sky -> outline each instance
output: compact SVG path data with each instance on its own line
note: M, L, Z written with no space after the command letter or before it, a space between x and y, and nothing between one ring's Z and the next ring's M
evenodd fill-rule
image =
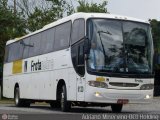
M108 0L108 4L107 6L108 12L112 13L110 14L115 14L128 16L137 18L146 20L151 19L155 19L160 20L160 0ZM65 0L69 2L73 1L72 2L72 3L76 9L77 4L78 6L77 0ZM101 3L104 1L102 0L85 0L91 2ZM42 0L29 0L32 1L44 1ZM8 1L13 3L13 0L10 0Z
M112 13L110 14L115 14L128 16L137 18L145 20L151 19L155 19L160 20L160 0L108 0L108 4L107 6L108 12ZM91 0L89 1L97 2L101 2L104 0Z

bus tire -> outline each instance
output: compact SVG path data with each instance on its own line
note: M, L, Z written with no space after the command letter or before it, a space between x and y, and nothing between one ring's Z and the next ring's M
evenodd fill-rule
M52 108L60 108L61 107L60 102L54 101L52 102L50 102L51 109Z
M16 87L15 90L14 94L14 98L15 106L18 107L29 107L30 106L30 102L26 100L21 99L20 96L20 91L19 87Z
M61 95L60 93L61 96L60 97L61 109L64 113L65 112L69 111L71 107L71 103L68 101L67 100L67 94L66 87L67 86L63 85L61 91Z
M120 113L122 110L123 104L112 104L111 106L113 114L114 113Z
M24 99L22 103L23 105L21 106L26 107L30 107L30 103L31 104L29 101L25 100Z
M20 98L20 92L19 87L16 87L15 90L14 94L14 98L15 106L18 107L22 107L23 106L23 102L22 101Z

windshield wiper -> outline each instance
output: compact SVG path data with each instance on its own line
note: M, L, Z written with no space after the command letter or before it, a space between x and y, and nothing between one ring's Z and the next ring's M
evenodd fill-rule
M108 31L98 31L98 33L105 33L111 35L113 35Z
M108 32L103 31L99 31L97 32L99 35L100 39L103 51L105 58L104 58L106 62L106 54L102 40L101 35L101 33L111 34L111 33L107 31Z

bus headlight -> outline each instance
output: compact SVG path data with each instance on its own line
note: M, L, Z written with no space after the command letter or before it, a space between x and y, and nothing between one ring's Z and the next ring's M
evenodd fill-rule
M108 86L105 82L93 81L88 81L88 83L90 86L102 88L108 88Z
M150 95L145 95L147 96L144 98L148 99L152 97Z
M141 86L140 89L141 90L149 90L154 88L154 84L145 84Z

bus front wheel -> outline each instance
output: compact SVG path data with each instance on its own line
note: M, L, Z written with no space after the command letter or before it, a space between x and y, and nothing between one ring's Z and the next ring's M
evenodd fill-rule
M60 98L61 105L61 109L64 113L65 112L69 111L71 107L71 103L68 101L67 100L67 94L66 87L67 86L63 85L61 91L61 95L60 93L61 97L60 95L61 100Z
M122 110L123 104L112 104L111 106L113 114L114 113L120 113Z

